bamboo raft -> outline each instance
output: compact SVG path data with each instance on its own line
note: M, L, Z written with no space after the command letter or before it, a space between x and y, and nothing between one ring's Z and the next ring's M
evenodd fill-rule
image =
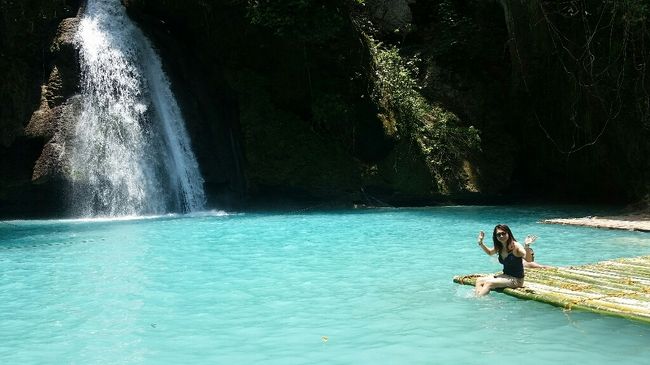
M518 298L538 301L560 307L566 310L582 310L650 323L650 255L640 257L611 260L580 266L563 267L548 269L526 269L524 287L515 289L507 288L499 291ZM455 276L453 280L457 283L467 285L474 285L477 278L487 274L474 274L463 276Z

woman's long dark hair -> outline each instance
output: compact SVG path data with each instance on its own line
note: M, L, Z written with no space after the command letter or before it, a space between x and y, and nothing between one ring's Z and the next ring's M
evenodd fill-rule
M506 243L506 249L513 241L517 241L516 240L508 226L504 224L500 224L496 225L493 231L493 237L494 249L496 250L498 254L501 254L503 247L501 243L497 238L497 229L507 232L508 236L508 240Z

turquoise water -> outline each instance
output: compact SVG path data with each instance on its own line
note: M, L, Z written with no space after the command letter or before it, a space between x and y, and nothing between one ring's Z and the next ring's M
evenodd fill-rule
M587 214L578 210L539 208L445 207L438 208L256 214L214 214L115 221L14 221L0 224L0 363L5 364L401 364L546 364L551 363L642 364L650 357L650 325L582 312L566 312L551 306L494 293L484 298L473 298L471 287L454 284L451 279L456 274L499 271L499 263L482 253L475 243L478 230L490 232L495 223L506 222L521 241L529 232L541 237L535 245L538 262L553 265L581 264L610 258L650 254L650 234L537 224L543 218Z

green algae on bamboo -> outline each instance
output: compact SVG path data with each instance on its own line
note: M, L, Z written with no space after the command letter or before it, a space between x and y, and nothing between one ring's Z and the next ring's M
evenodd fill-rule
M527 280L531 280L548 283L554 280L564 283L575 283L584 286L589 286L592 288L608 288L612 290L620 289L639 290L645 290L649 288L648 286L642 284L632 276L615 278L606 278L595 275L587 275L584 273L571 270L559 270L552 273L534 274L529 271L527 273Z

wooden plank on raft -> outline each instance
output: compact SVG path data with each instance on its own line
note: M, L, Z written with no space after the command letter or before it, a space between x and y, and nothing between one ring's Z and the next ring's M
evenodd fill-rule
M566 310L582 310L650 323L650 256L610 260L586 265L545 269L527 269L524 287L514 289L510 288L502 289L503 293L519 298L533 300L564 308ZM489 274L473 274L462 276L455 276L453 280L457 283L467 285L474 285L477 278Z

